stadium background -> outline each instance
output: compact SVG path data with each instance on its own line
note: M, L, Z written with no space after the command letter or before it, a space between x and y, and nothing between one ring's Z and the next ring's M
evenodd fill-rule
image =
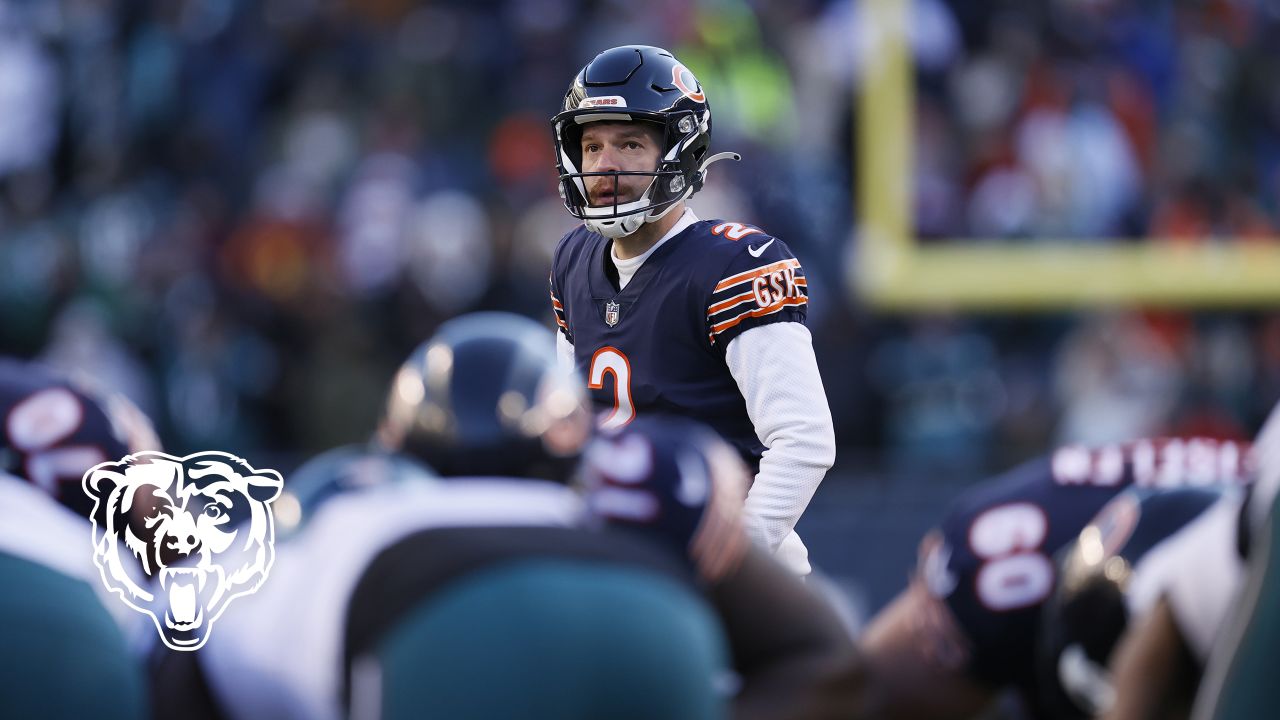
M227 450L286 471L314 452L368 436L393 367L444 319L473 309L510 309L552 324L545 284L551 251L571 221L556 195L548 120L575 71L600 49L621 43L657 44L673 50L706 85L714 114L714 148L742 152L743 163L719 165L693 205L700 215L758 224L786 240L804 263L811 287L810 323L842 451L800 528L815 560L873 610L902 585L919 535L964 485L1067 441L1101 442L1158 433L1249 437L1280 393L1280 275L1233 284L1228 261L1207 293L1193 289L1184 274L1216 261L1201 251L1246 252L1243 267L1273 268L1280 196L1280 10L1261 0L1068 0L656 1L411 2L407 0L0 0L0 351L87 373L129 394L154 418L170 451ZM1162 273L1159 261L1132 275L1113 263L1105 291L1071 276L1028 276L1003 259L1044 251L1043 266L1135 247L1146 257L1191 259L1168 271L1188 288L1147 302ZM913 263L936 250L980 254L913 275ZM884 66L895 48L893 28L905 28L904 64ZM866 220L886 217L896 234L887 238Z

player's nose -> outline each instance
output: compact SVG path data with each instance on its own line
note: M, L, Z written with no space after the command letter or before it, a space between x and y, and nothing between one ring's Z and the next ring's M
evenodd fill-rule
M621 156L615 148L606 146L598 152L595 158L595 171L600 172L609 172L621 170Z

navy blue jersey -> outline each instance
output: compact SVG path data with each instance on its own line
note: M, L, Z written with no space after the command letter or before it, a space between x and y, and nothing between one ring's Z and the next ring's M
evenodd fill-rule
M736 336L753 327L776 322L805 322L808 286L799 262L783 242L750 225L713 220L696 222L663 244L644 262L624 290L618 291L610 254L612 241L581 226L567 234L557 246L550 279L552 303L559 329L573 343L577 368L587 378L596 408L606 413L601 423L604 428L622 427L638 414L658 412L694 418L712 427L749 459L757 461L765 449L756 436L741 393L725 362L725 348Z
M955 502L938 528L942 539L922 559L920 575L933 595L943 598L968 642L967 671L973 679L995 686L1016 685L1034 702L1036 637L1043 607L1055 588L1057 571L1053 555L1074 539L1106 503L1128 486L1167 488L1245 482L1248 477L1247 445L1204 439L1183 440L1147 440L1095 449L1068 447L969 489Z
M688 419L650 414L638 419L621 431L600 433L583 454L579 481L585 499L589 521L642 533L708 570L716 564L728 565L737 561L743 549L734 545L745 540L741 523L741 500L748 480L746 467L733 453L731 448L704 425Z
M106 461L117 460L130 452L127 427L113 415L107 399L92 396L66 379L40 366L5 358L0 358L0 443L0 470L35 484L61 503L86 517L91 514L95 503L81 488L82 477L89 468Z

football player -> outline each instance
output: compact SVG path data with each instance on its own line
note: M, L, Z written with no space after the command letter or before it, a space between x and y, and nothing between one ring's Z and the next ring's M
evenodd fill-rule
M1117 699L1107 718L1145 718L1164 710L1169 696L1194 691L1202 668L1208 667L1204 687L1196 701L1196 718L1264 717L1273 714L1275 691L1270 677L1277 655L1274 644L1274 576L1267 578L1266 567L1272 561L1270 527L1280 479L1280 408L1278 404L1256 438L1253 454L1257 479L1243 498L1226 497L1169 548L1166 572L1158 585L1159 599L1154 611L1126 635L1112 663ZM1168 717L1187 717L1186 708Z
M671 416L650 415L595 439L584 455L581 474L589 516L612 527L651 538L685 556L708 587L707 592L724 623L741 689L734 698L734 717L776 720L801 717L849 720L857 708L856 692L818 697L819 682L834 669L858 663L853 644L837 616L826 602L743 534L741 511L749 471L732 447L699 422Z
M82 476L94 465L142 450L160 449L147 418L124 397L89 388L41 366L0 357L0 563L0 648L0 677L4 678L0 701L0 717L95 718L146 718L145 675L127 645L139 616L106 591L94 561L90 516L94 503L81 489Z
M1232 718L1265 717L1280 707L1280 688L1275 681L1274 672L1280 661L1280 554L1280 504L1276 503L1280 484L1280 426L1258 439L1259 453L1271 456L1259 459L1259 475L1240 518L1243 526L1239 535L1247 563L1245 579L1223 628L1223 636L1213 650L1193 715L1198 720L1228 720Z
M728 701L723 682L728 662L723 631L680 556L650 542L581 527L583 504L567 481L592 427L584 383L558 363L553 335L531 320L503 314L478 314L449 321L413 354L394 378L380 437L390 449L422 459L435 471L374 451L329 453L296 473L303 481L284 504L298 515L289 519L269 581L221 618L218 630L198 653L166 652L156 665L157 714L163 717L301 718L316 719L345 717L562 718L723 717Z
M1038 698L1044 715L1062 720L1079 720L1111 713L1113 717L1138 718L1145 714L1133 714L1116 706L1117 686L1109 669L1128 630L1148 623L1153 615L1165 612L1160 598L1169 576L1186 571L1178 555L1180 545L1207 523L1212 524L1217 505L1225 498L1240 497L1240 488L1220 484L1211 486L1162 489L1129 489L1109 502L1072 543L1059 554L1059 582L1043 614L1042 627L1037 639L1039 670ZM1164 649L1161 663L1180 671L1169 675L1180 681L1161 689L1158 717L1183 716L1188 711L1201 666L1179 642Z
M1140 441L1099 448L1067 447L969 489L956 500L941 522L921 543L919 566L907 589L874 617L858 641L869 669L864 674L868 714L890 718L973 718L1005 689L1015 690L1029 714L1049 718L1056 712L1036 678L1038 637L1043 624L1043 611L1059 580L1053 555L1073 540L1106 503L1126 488L1169 488L1244 484L1248 478L1248 446L1206 439Z
M712 117L706 92L690 70L662 48L634 45L611 48L599 54L576 75L552 121L561 191L567 210L584 223L561 239L554 255L550 278L551 298L562 355L586 377L604 429L620 428L644 413L657 412L690 416L712 427L747 459L755 475L746 503L749 535L799 573L808 574L807 551L792 530L834 460L835 448L831 417L806 324L808 283L799 262L782 240L736 219L699 220L684 202L703 186L710 163L738 155L710 152Z

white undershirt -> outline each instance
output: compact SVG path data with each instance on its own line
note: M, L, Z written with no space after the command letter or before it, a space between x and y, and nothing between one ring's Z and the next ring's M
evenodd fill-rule
M619 290L624 289L634 275L648 258L667 241L699 220L690 208L686 207L677 222L652 246L641 255L625 260L619 259L616 253L616 244L611 246L611 258L618 272L619 284Z
M726 363L745 400L746 409L761 443L766 447L757 475L746 500L747 531L758 544L778 553L781 560L799 574L808 574L807 552L793 530L834 460L836 451L833 424L807 326L797 322L778 322L752 328L735 337L726 348Z

